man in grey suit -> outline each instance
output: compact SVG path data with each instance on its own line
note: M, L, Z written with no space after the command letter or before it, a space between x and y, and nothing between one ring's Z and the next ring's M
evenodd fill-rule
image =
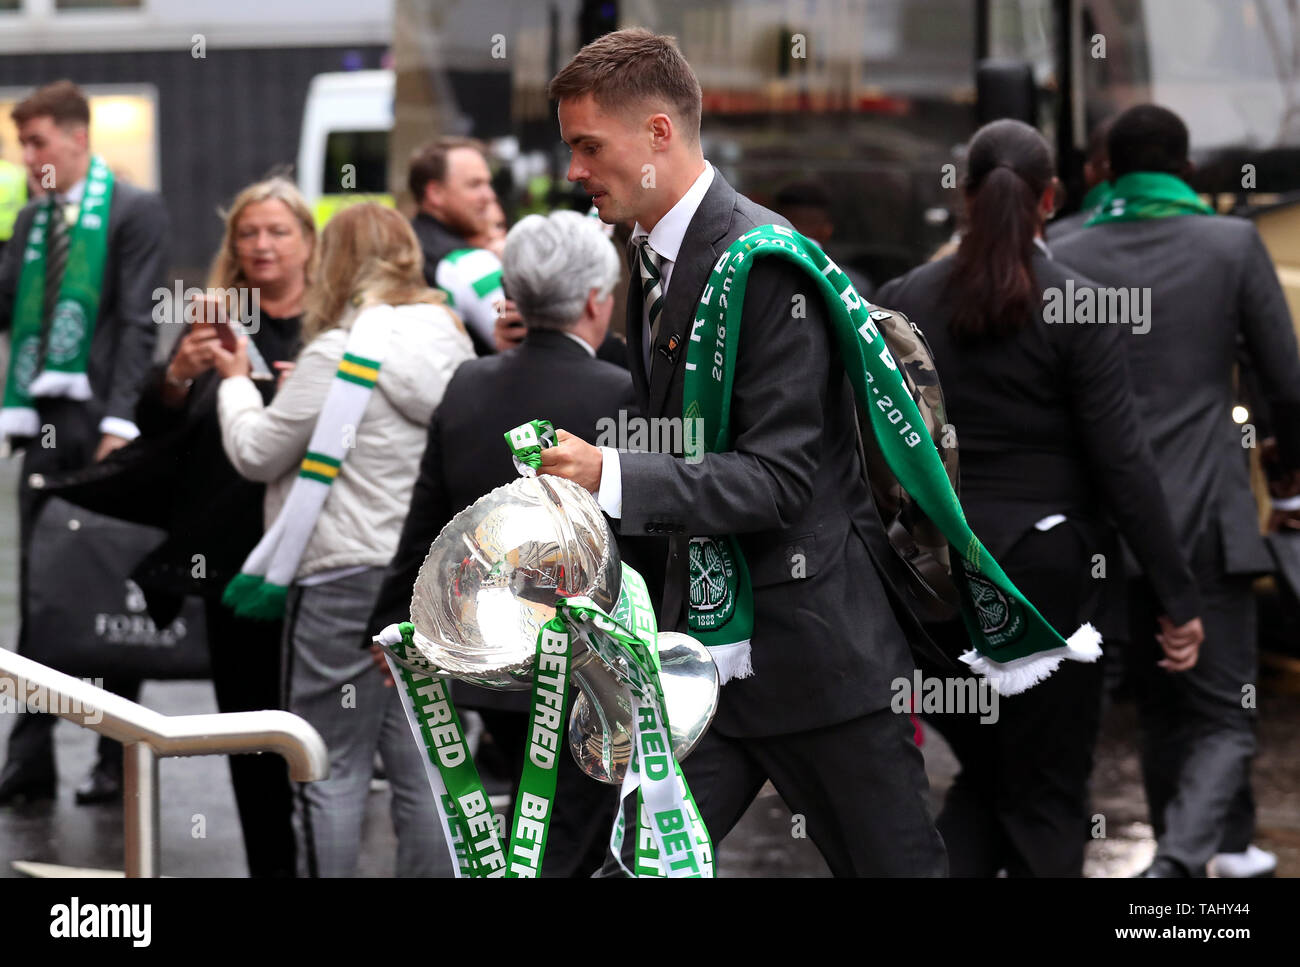
M728 833L769 778L837 875L946 873L946 853L927 810L924 765L907 718L890 711L891 683L914 668L900 621L914 627L880 570L891 554L859 465L853 397L844 372L832 353L827 317L812 282L794 267L759 261L750 275L732 399L733 450L686 461L679 454L616 452L561 433L559 446L543 451L543 471L569 477L593 492L622 534L666 537L669 546L660 629L686 631L687 547L691 535L737 534L755 590L751 675L724 684L715 723L682 766L715 843ZM563 136L573 153L567 178L583 183L604 222L636 220L632 243L640 260L652 260L658 279L634 275L628 299L629 360L639 401L648 417L681 417L687 341L707 276L722 252L747 229L787 221L736 193L701 154L699 83L672 39L641 30L622 30L589 43L551 82Z
M9 442L24 451L19 491L20 541L20 623L18 651L40 660L40 642L26 620L29 544L43 499L28 486L29 476L77 468L101 459L139 434L133 421L137 397L150 364L158 329L153 319L154 291L164 283L168 217L160 196L114 180L107 223L106 257L86 369L91 398L83 400L62 396L38 396L33 401L40 429L40 437L16 437ZM54 197L33 199L18 216L14 229L14 244L8 246L0 263L0 332L13 328L23 257L37 212L49 208L51 218L64 217L72 230L87 187L92 158L88 139L89 105L72 82L62 81L40 88L13 109L30 175ZM8 757L0 778L0 804L20 799L44 799L55 794L52 732L56 717L46 714L20 715L10 736ZM101 738L98 762L89 781L77 791L78 803L105 802L121 796L121 745ZM49 339L54 297L76 251L64 245L62 261L47 251L42 339ZM107 680L108 689L134 699L140 683L126 680Z
M1257 654L1252 577L1273 567L1260 533L1249 480L1247 440L1232 419L1234 362L1239 343L1252 360L1273 413L1281 468L1300 468L1300 359L1288 309L1269 257L1253 224L1243 219L1197 212L1198 201L1181 180L1189 172L1187 128L1175 114L1153 105L1139 105L1117 117L1108 136L1112 191L1094 224L1051 245L1057 260L1106 287L1129 290L1129 304L1149 297L1149 317L1124 341L1145 427L1179 536L1202 591L1205 638L1196 667L1175 675L1156 668L1138 643L1150 641L1153 601L1144 583L1133 586L1130 601L1135 683L1142 725L1144 781L1158 848L1148 876L1203 875L1212 855L1246 851L1254 827L1248 772L1255 749L1253 697Z

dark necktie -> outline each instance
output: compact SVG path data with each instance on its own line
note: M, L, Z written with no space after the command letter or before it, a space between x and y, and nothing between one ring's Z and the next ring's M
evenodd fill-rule
M70 234L65 217L63 203L56 198L51 211L48 223L46 245L44 319L48 321L52 316L67 263L70 240Z
M648 236L642 236L636 244L635 257L640 276L643 305L645 316L649 329L647 346L649 351L649 363L647 367L647 379L654 364L654 348L658 339L664 299L664 290L661 274L662 256L651 247L648 241Z

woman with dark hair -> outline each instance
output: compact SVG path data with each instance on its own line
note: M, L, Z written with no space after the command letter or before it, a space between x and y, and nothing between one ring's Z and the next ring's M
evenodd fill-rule
M1072 629L1090 620L1104 632L1123 626L1103 606L1103 591L1122 584L1121 562L1108 521L1113 519L1158 592L1165 613L1159 638L1165 671L1175 673L1194 665L1201 636L1199 593L1179 547L1147 442L1137 425L1133 392L1119 340L1135 337L1124 327L1074 317L1074 306L1095 293L1076 274L1053 262L1041 236L1058 188L1048 145L1036 130L1018 121L1000 120L981 128L970 142L965 187L966 223L958 250L885 285L877 302L903 312L925 328L961 451L962 502L972 529L1044 617L1058 629ZM1099 721L1103 678L1101 665L1066 662L1047 680L1019 695L1001 698L987 713L956 714L949 708L933 722L949 740L962 765L938 820L954 875L1080 875L1089 831L1087 785ZM937 634L963 634L955 625Z

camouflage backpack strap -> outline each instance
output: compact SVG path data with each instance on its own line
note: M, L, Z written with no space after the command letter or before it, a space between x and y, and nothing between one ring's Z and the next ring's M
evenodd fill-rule
M863 460L873 496L891 545L905 566L908 579L907 591L917 617L927 621L943 621L958 617L958 595L952 582L948 542L940 530L926 517L890 471L874 434L860 434ZM872 305L869 314L894 359L905 386L916 405L936 447L954 492L959 493L959 467L955 433L947 422L943 394L931 351L920 329L901 312Z

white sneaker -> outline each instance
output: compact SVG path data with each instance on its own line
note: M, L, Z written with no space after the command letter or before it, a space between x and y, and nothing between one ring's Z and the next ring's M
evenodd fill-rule
M1277 865L1277 856L1252 844L1245 852L1216 854L1211 861L1210 867L1214 875L1221 878L1244 878L1269 877L1274 875Z

